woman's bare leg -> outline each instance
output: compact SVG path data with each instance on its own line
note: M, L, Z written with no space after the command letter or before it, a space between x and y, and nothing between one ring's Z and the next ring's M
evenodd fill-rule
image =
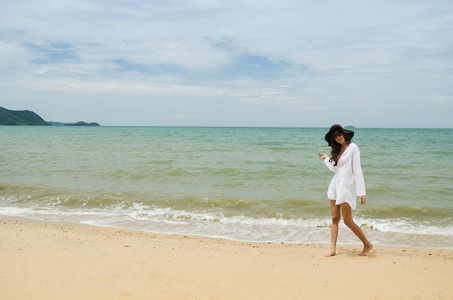
M341 218L340 211L340 206L336 205L336 201L334 200L330 200L331 213L332 217L331 234L331 248L329 253L325 254L326 257L335 256L336 254L336 246L338 234L339 223Z
M356 235L362 242L364 245L363 251L358 255L363 256L365 256L372 250L373 246L367 239L365 235L359 226L355 224L352 217L352 213L350 205L347 203L342 203L341 205L341 209L344 221L344 222Z

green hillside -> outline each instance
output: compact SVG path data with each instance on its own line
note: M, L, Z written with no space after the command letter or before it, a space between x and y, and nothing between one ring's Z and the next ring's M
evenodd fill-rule
M33 112L28 110L22 111L16 111L10 110L0 107L0 125L35 125L50 126L51 124L43 120L40 116Z

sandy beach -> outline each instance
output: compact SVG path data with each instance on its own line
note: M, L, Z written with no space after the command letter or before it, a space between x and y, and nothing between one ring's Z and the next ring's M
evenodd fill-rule
M450 285L453 277L453 250L406 248L376 246L367 257L359 257L361 246L339 246L337 256L329 258L322 257L328 250L328 245L306 244L259 243L239 242L221 239L179 235L167 235L64 223L46 223L14 218L2 217L0 241L0 299L260 299L453 299L453 289Z

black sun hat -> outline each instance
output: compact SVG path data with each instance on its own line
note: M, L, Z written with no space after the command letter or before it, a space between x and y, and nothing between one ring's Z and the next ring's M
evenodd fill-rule
M335 133L339 131L348 136L352 139L354 135L354 132L350 130L344 129L341 125L335 124L330 127L329 132L325 135L325 139L329 145L330 146L332 146L330 142L331 140L331 136Z

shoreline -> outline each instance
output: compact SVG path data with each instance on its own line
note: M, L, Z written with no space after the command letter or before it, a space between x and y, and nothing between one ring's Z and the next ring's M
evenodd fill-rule
M164 231L143 229L138 226L137 228L125 226L114 226L116 224L104 225L87 222L75 221L47 220L37 218L0 214L0 219L8 220L21 220L38 223L59 224L68 224L101 228L125 230L161 235L181 235L198 237L202 238L223 239L234 242L251 243L278 243L303 245L308 244L330 245L330 228L326 229L319 233L325 242L319 240L311 241L261 240L250 240L218 235L210 235L201 233L179 232ZM417 245L421 242L420 238L425 240L421 244L438 244L441 238L446 244L445 239L451 240L451 237L447 237L442 235L428 234L400 233L395 233L401 235L405 235L401 240L410 241L417 241L412 244L410 243L406 244L402 243L394 244L390 243L386 244L380 243L381 237L377 239L373 232L366 232L366 235L375 247L376 245L386 247L428 249L453 250L453 246L433 246ZM340 223L339 240L337 245L342 246L356 246L360 241L346 226ZM391 240L395 240L394 234L388 233ZM447 244L452 245L453 240ZM355 240L355 242L350 241Z
M214 299L327 299L344 294L353 299L366 297L376 299L440 299L453 299L453 288L449 287L453 272L453 250L403 247L377 246L365 257L358 257L362 246L352 245L339 245L336 257L326 258L322 255L328 251L330 245L244 242L188 235L159 234L137 231L70 223L57 223L37 221L21 218L0 216L1 231L0 240L0 265L3 271L0 277L0 298L6 299Z

